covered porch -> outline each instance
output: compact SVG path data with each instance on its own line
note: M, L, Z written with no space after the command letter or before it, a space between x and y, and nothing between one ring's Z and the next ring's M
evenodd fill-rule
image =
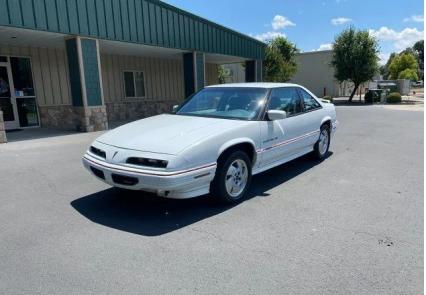
M256 81L256 62L247 58L235 56L145 45L133 43L81 37L64 34L0 26L0 76L6 83L8 90L1 99L1 108L3 113L0 119L0 142L7 142L5 130L36 128L39 127L72 131L89 131L104 130L122 123L170 111L173 105L180 103L188 96L207 85L218 84L218 65L241 63L246 70L245 81ZM18 70L12 64L18 60Z

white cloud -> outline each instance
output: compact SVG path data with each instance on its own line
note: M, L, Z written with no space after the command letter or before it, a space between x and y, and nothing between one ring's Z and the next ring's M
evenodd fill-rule
M388 60L390 56L390 53L386 53L382 52L378 54L379 58L379 64L381 65L385 65Z
M399 51L403 50L408 47L411 47L415 42L424 39L424 31L420 31L415 28L406 28L399 32L394 30L387 27L382 27L378 30L374 30L370 29L369 33L376 38L381 41L388 42L392 42L395 49Z
M295 26L296 24L291 21L287 18L281 15L276 15L273 19L271 23L273 30L279 30L289 26Z
M352 22L353 20L349 18L343 17L337 17L339 18L335 18L331 19L331 23L336 26L339 25L346 24L344 23Z
M404 19L403 21L406 22L416 22L420 23L424 22L424 16L422 15L413 15L409 17Z
M331 50L333 45L332 43L324 43L326 44L321 44L317 50L318 51Z
M287 18L283 16L279 15L277 15L272 19L271 24L273 30L259 34L255 35L250 34L250 37L251 36L263 42L274 39L278 37L284 37L285 39L286 35L280 31L278 31L290 26L295 26L296 24L291 21Z
M286 37L286 35L280 32L272 31L268 31L270 32L261 33L263 34L254 35L254 39L255 38L261 41L266 41L271 40L277 37Z

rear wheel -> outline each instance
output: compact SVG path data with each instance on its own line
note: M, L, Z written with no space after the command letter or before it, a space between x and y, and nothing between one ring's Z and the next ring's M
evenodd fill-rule
M330 143L330 130L329 125L325 124L321 126L320 131L320 135L318 140L314 147L314 153L313 153L316 159L321 160L325 158L328 152Z
M219 160L219 161L215 177L211 184L211 191L213 195L221 201L227 203L235 202L241 200L245 197L251 181L251 162L247 154L241 151L235 151Z

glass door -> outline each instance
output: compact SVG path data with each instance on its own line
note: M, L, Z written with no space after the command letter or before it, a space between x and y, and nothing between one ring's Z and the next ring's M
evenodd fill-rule
M4 63L0 62L0 109L2 110L5 127L6 130L15 129L19 128L19 123L17 111L16 100L14 97L13 79L11 79L11 71L8 63Z
M10 64L13 81L13 87L14 91L11 96L15 98L16 107L19 119L19 124L21 128L32 127L39 127L39 121L36 102L36 98L34 89L30 59L25 57L10 57Z

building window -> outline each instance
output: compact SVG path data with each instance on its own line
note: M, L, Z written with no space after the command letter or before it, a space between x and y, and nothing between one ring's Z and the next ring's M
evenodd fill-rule
M124 79L124 83L125 97L128 98L141 98L145 97L145 90L144 73L141 71L124 71L123 73Z

